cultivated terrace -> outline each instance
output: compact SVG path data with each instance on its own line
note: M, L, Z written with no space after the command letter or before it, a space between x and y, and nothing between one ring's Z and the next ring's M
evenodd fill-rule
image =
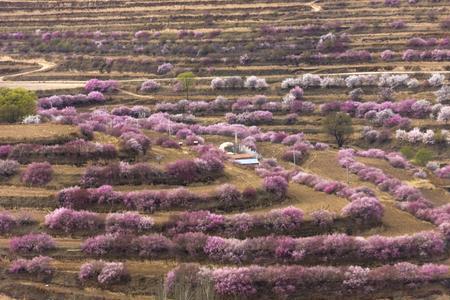
M0 0L0 299L142 299L165 300L376 299L448 299L450 290L450 0L325 0L307 1L255 0L155 0L139 1L111 0Z

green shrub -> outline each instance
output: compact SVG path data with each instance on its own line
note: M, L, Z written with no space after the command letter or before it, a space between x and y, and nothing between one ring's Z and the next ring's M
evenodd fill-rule
M185 73L180 73L177 77L177 79L180 83L183 89L185 90L186 94L186 99L189 100L189 92L190 88L194 86L196 78L194 74L191 72L183 72Z
M347 113L340 112L334 113L328 115L322 122L323 127L325 132L331 136L335 138L339 148L343 146L350 138L353 132L352 119Z
M0 122L7 122L11 123L16 122L22 120L25 116L32 115L35 113L37 97L35 93L22 88L8 89L10 88L0 88Z
M416 152L413 147L409 146L405 146L401 148L400 151L406 158L411 159L415 156Z
M428 162L432 160L434 155L432 151L425 149L420 149L416 154L414 158L414 161L418 164L422 166L425 166Z

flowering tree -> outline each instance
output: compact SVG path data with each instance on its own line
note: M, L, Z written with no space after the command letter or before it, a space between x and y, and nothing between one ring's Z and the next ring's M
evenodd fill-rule
M450 106L446 106L441 108L437 116L437 120L446 124L450 121Z
M101 219L98 214L92 212L86 211L76 211L71 209L65 208L60 208L45 216L45 224L48 228L56 230L61 230L65 232L70 233L75 231L80 230L94 231L99 229L103 223Z
M384 87L395 88L404 85L406 85L406 83L409 79L409 75L405 74L402 74L398 75L385 73L380 76L380 77L378 81L378 86L380 87Z
M320 86L323 88L329 88L344 87L346 86L345 79L341 77L337 76L326 76L328 77L323 77L321 80Z
M288 232L293 232L297 230L301 227L303 220L304 215L303 211L297 208L291 206L282 209L272 210L266 215L264 221L265 225L276 232L281 232L279 233Z
M25 254L36 253L42 253L51 250L55 249L56 247L55 243L53 239L50 235L43 233L33 233L25 235L19 237L15 237L11 239L10 244L10 250L15 253L21 253Z
M318 43L316 47L317 50L323 52L338 52L344 50L347 46L347 44L349 41L347 34L337 35L331 32L329 33L321 36Z
M229 207L238 206L243 203L242 202L242 196L238 189L234 186L229 184L225 184L217 188L216 192L218 201L225 207Z
M406 27L406 25L405 21L401 20L396 20L392 22L391 21L390 26L394 29L402 29Z
M224 89L226 85L225 80L222 78L218 77L211 79L210 87L215 90L217 90Z
M106 92L112 92L117 91L119 87L119 83L117 81L113 80L107 80L105 81L96 79L92 79L88 81L87 81L85 85L85 91L89 93L93 91Z
M420 58L420 51L411 49L408 49L403 52L402 59L406 61L412 61L419 60Z
M154 92L160 89L160 85L157 81L153 80L147 80L143 82L140 88L140 91L143 92Z
M137 250L139 257L144 258L156 258L165 257L171 254L175 245L174 245L172 241L166 237L160 234L152 234L150 235L146 235L140 236L136 238L132 241L133 248Z
M400 6L400 0L384 0L384 5L387 6Z
M5 179L12 176L17 174L19 171L20 165L17 161L13 160L0 160L0 178Z
M267 111L256 111L252 112L245 112L241 114L237 114L229 113L226 114L225 117L228 123L233 124L238 124L255 125L271 123L273 119L273 115L271 112Z
M80 280L84 282L89 280L96 279L96 278L100 273L105 265L104 261L98 260L100 261L94 261L82 264L80 268L79 276L78 276Z
M89 280L95 280L102 285L108 286L114 284L125 283L129 281L130 277L129 273L124 264L116 262L107 263L100 260L86 263L80 267L79 277L82 282L85 282Z
M52 166L47 162L42 163L34 163L30 164L22 175L22 181L26 184L34 186L41 186L45 185L51 181L53 177L53 171Z
M113 213L108 215L105 222L106 226L106 230L109 232L117 232L126 233L128 232L133 233L138 233L145 232L149 230L153 227L154 222L152 218L143 216L138 213L132 212L128 212L124 213Z
M139 40L147 41L149 39L150 35L148 32L144 31L140 30L142 31L139 31L135 32L134 37Z
M244 86L247 88L252 89L259 90L268 88L268 84L267 84L265 79L263 78L259 78L255 76L249 76L251 77L247 77L245 83L244 81Z
M8 233L13 229L19 224L18 220L14 217L8 213L0 213L0 233L4 234L7 233Z
M123 263L107 263L102 269L100 273L97 278L99 283L103 285L109 285L113 284L126 282L128 281L130 277L128 272Z
M275 195L279 198L283 198L286 196L288 188L288 183L286 179L280 176L271 176L264 178L263 184L263 188L267 191L274 194Z
M172 71L174 67L171 63L164 63L159 66L158 65L157 73L161 75L167 74L168 73Z
M402 130L400 129L396 131L396 138L401 141L405 141L411 143L421 143L428 144L430 145L435 143L436 141L436 134L433 130L429 129L424 132L423 132L418 128L414 128L414 129L408 132L409 131ZM443 139L444 141L448 136L448 132L444 130L440 131L440 135Z
M442 74L437 73L433 73L429 79L428 80L429 85L433 87L438 87L443 85L445 80L445 76Z
M46 280L50 278L54 272L54 268L51 264L52 259L50 257L42 256L38 256L31 259L19 259L12 261L9 267L8 272L14 274L28 274L36 277L39 279Z
M418 118L423 118L427 116L431 113L431 108L432 106L430 102L426 100L418 100L413 104L411 105L411 109L413 117Z
M359 88L352 90L349 94L350 98L352 101L356 101L361 100L361 98L364 93L363 89Z
M449 179L450 177L450 166L446 166L441 168L440 168L435 171L435 174L440 178L444 178Z
M381 59L385 61L389 61L393 59L395 55L395 52L394 52L390 50L387 50L383 51L380 55Z
M439 89L439 90L435 92L437 102L442 103L450 102L450 86L444 85Z
M237 76L234 76L224 79L225 84L225 88L232 89L240 89L244 87L244 81L241 77Z
M334 213L327 210L321 210L312 211L311 216L313 220L313 223L321 228L328 228L333 224L336 217Z
M95 256L100 256L108 254L125 254L129 252L131 247L130 246L132 240L132 236L115 233L115 234L108 233L103 235L99 235L86 239L81 246L82 252L88 255Z
M378 200L370 197L364 197L353 201L346 206L342 210L342 216L350 216L364 223L380 223L383 215L383 208Z
M170 164L166 167L168 175L170 176L179 179L181 183L187 183L196 181L199 175L198 172L197 164L192 160L180 160L178 161Z
M195 295L207 300L212 295L227 299L292 299L299 295L309 298L314 298L314 291L321 290L321 296L328 298L337 298L344 294L350 297L365 293L381 292L392 286L400 288L414 282L414 286L422 286L428 283L444 280L448 270L448 266L431 264L417 265L406 262L402 262L392 265L384 265L371 269L358 266L334 267L316 266L312 267L294 266L268 266L224 267L212 269L203 267L199 264L181 264L168 273L166 280L167 291L171 297L176 297L180 288L189 299L193 299ZM336 243L343 242L337 239Z

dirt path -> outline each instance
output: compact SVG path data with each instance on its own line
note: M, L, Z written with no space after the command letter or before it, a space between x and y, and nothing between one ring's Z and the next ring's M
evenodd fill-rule
M315 3L319 2L317 0L309 3L308 4L311 8L313 12L318 12L322 11L322 7L319 5Z
M17 59L7 56L0 56L0 61L8 61L32 64L36 64L40 66L38 69L0 77L0 87L6 87L11 88L22 87L31 90L48 90L69 89L80 88L84 86L85 81L69 80L34 81L24 80L13 80L18 77L47 71L57 66L57 64L43 59ZM387 73L390 74L430 74L435 73L450 74L450 71L429 71L379 71L357 72L324 73L318 74L321 76L339 76L362 75L375 75ZM152 100L155 98L149 95L142 95L129 91L121 89L120 91L125 94L138 98ZM139 82L146 79L141 78L134 79L118 80L120 82ZM319 5L315 4L315 1L308 4L315 9L322 9ZM161 82L171 81L175 78L165 78L157 80ZM206 80L215 78L215 76L208 76L206 77L200 77L198 78ZM313 73L319 69L317 68L311 68L307 70Z
M79 88L84 86L85 81L67 80L36 81L20 80L14 80L16 77L28 75L36 73L48 71L57 66L57 64L43 59L28 59L20 60L7 56L0 56L0 61L6 61L22 63L35 64L39 65L40 68L33 70L10 75L2 76L0 78L0 87L6 87L10 88L23 87L32 90L43 90L66 89ZM154 99L154 96L145 95L141 95L121 89L120 91L131 96L143 99ZM121 82L126 82L141 81L145 79L131 79L126 80L121 80Z
M24 75L27 75L39 72L41 72L49 70L57 65L55 63L47 61L43 59L39 59L19 60L13 59L12 57L6 56L0 56L0 61L15 62L31 64L37 64L41 67L39 69L23 72L11 75L2 76L0 77L0 81L5 81L5 79L8 80L8 78L12 78Z
M15 81L14 78L21 76L47 71L57 66L57 64L43 59L26 59L20 60L7 56L1 56L0 61L7 61L24 63L33 64L38 64L40 68L33 70L10 75L0 77L0 87L6 87L11 88L22 87L26 88L30 90L43 90L62 89L66 89L82 87L84 85L84 81Z
M153 96L147 95L142 95L132 92L122 89L120 89L118 90L124 94L126 94L137 98L144 99L152 100L155 99Z

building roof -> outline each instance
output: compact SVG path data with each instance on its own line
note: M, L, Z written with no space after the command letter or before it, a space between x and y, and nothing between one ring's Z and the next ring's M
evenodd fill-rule
M256 158L256 155L252 153L237 153L239 154L234 154L230 155L231 158L237 160L243 159L247 159Z
M250 165L259 164L259 162L257 158L252 158L250 159L243 159L235 160L236 163L242 165Z

